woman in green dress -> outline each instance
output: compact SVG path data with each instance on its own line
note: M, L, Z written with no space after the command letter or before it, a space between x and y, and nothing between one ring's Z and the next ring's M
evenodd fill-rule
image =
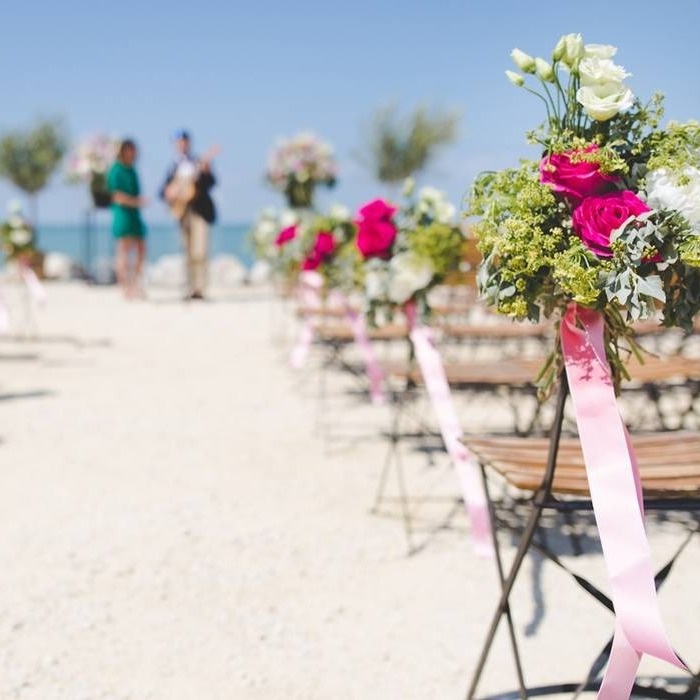
M147 200L141 196L139 181L134 165L137 155L137 148L135 142L127 138L120 145L115 163L110 168L107 178L107 185L112 197L112 207L113 217L112 232L117 244L116 259L116 272L118 282L127 298L132 298L143 295L141 279L146 253L145 239L146 229L140 214L140 209L147 204Z

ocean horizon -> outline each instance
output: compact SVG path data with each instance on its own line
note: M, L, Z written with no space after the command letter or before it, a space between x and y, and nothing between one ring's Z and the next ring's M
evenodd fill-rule
M114 241L111 234L109 222L97 222L90 227L89 240L86 224L62 224L42 223L37 228L37 247L44 252L59 252L68 256L81 266L93 268L99 261L114 258ZM252 225L240 223L217 223L212 226L210 242L210 258L223 254L236 256L247 269L252 268L255 258L248 236ZM166 255L181 253L182 248L179 230L176 222L147 224L147 259L150 264Z

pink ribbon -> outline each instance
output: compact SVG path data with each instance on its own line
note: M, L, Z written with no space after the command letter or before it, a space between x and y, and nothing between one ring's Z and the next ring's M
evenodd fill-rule
M6 332L9 328L9 313L3 297L4 296L0 295L0 333Z
M641 482L634 452L625 426L620 415L604 344L604 320L602 314L571 304L562 320L560 332L565 365L587 472L591 498L611 587L612 599L616 615L614 638L608 666L598 696L602 700L618 700L629 697L642 655L648 654L681 668L686 668L673 651L664 628L657 597L650 551L645 531Z
M33 269L24 261L20 261L20 273L26 287L30 295L35 302L39 304L45 303L47 297L45 288L41 283Z
M355 341L362 355L366 373L370 384L370 397L373 405L385 405L386 397L384 386L384 374L377 358L374 347L369 340L364 315L359 313L349 306L346 300L346 316L351 327Z
M478 464L462 442L463 433L453 403L443 364L436 348L432 330L419 322L415 302L410 302L404 307L409 327L411 341L440 430L445 447L455 467L460 485L463 499L470 519L475 551L480 557L493 557L493 547L490 519L486 495L479 474Z
M316 312L321 308L322 302L320 292L323 285L323 279L320 274L312 271L303 271L300 275L297 293L301 309L305 313L303 318L299 336L290 356L290 363L293 369L301 369L306 362L312 342L315 336L315 331L318 320Z

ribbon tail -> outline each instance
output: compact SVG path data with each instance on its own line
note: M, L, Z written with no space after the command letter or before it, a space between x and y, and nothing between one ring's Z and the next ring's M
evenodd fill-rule
M303 368L308 358L310 348L315 336L315 328L312 318L305 318L303 322L297 342L293 348L290 355L290 364L293 369L298 370Z
M40 281L34 271L25 263L21 263L20 268L22 278L31 297L38 304L43 304L46 302L47 296L45 288Z
M681 668L686 668L673 651L664 627L655 586L651 555L644 525L641 483L636 457L625 426L620 415L604 344L604 320L601 313L572 306L567 310L560 327L562 348L598 531L611 587L611 596L616 616L616 632L605 683L605 694L598 697L621 698L628 696L614 693L633 684L638 662L633 664L633 656L648 654Z
M323 284L323 279L318 273L306 271L301 274L297 291L300 307L305 314L297 341L291 352L289 361L292 368L296 370L303 368L309 355L310 348L314 340L317 320L316 313L320 310L322 303L320 291Z
M386 401L386 397L384 385L384 374L376 356L375 350L368 337L364 316L351 309L346 303L346 315L351 326L355 341L362 355L366 373L370 384L370 396L371 400L374 405L384 405Z
M461 440L463 436L457 415L455 410L443 365L433 339L430 329L416 322L415 307L407 306L406 313L409 324L411 341L440 430L445 447L456 469L464 503L470 520L475 552L479 557L493 557L492 529L486 497L476 461Z
M610 658L604 677L597 695L598 700L619 700L630 697L642 655L631 645L618 621L616 621L613 641Z

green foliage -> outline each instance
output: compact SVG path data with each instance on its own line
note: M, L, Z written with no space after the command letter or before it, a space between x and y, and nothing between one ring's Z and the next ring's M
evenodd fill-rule
M62 124L57 120L39 121L34 127L24 131L18 130L7 133L0 139L0 176L9 180L20 189L30 195L34 195L45 187L66 152L67 142Z
M454 141L457 135L459 116L456 112L430 112L424 107L419 107L407 116L398 115L395 105L381 107L375 114L369 128L363 157L379 181L387 183L397 183L424 169L440 148Z
M419 226L407 232L406 237L409 249L421 258L429 260L433 267L435 277L441 280L449 273L457 269L459 264L464 243L464 237L459 229L454 226L444 223L434 222L427 225Z

